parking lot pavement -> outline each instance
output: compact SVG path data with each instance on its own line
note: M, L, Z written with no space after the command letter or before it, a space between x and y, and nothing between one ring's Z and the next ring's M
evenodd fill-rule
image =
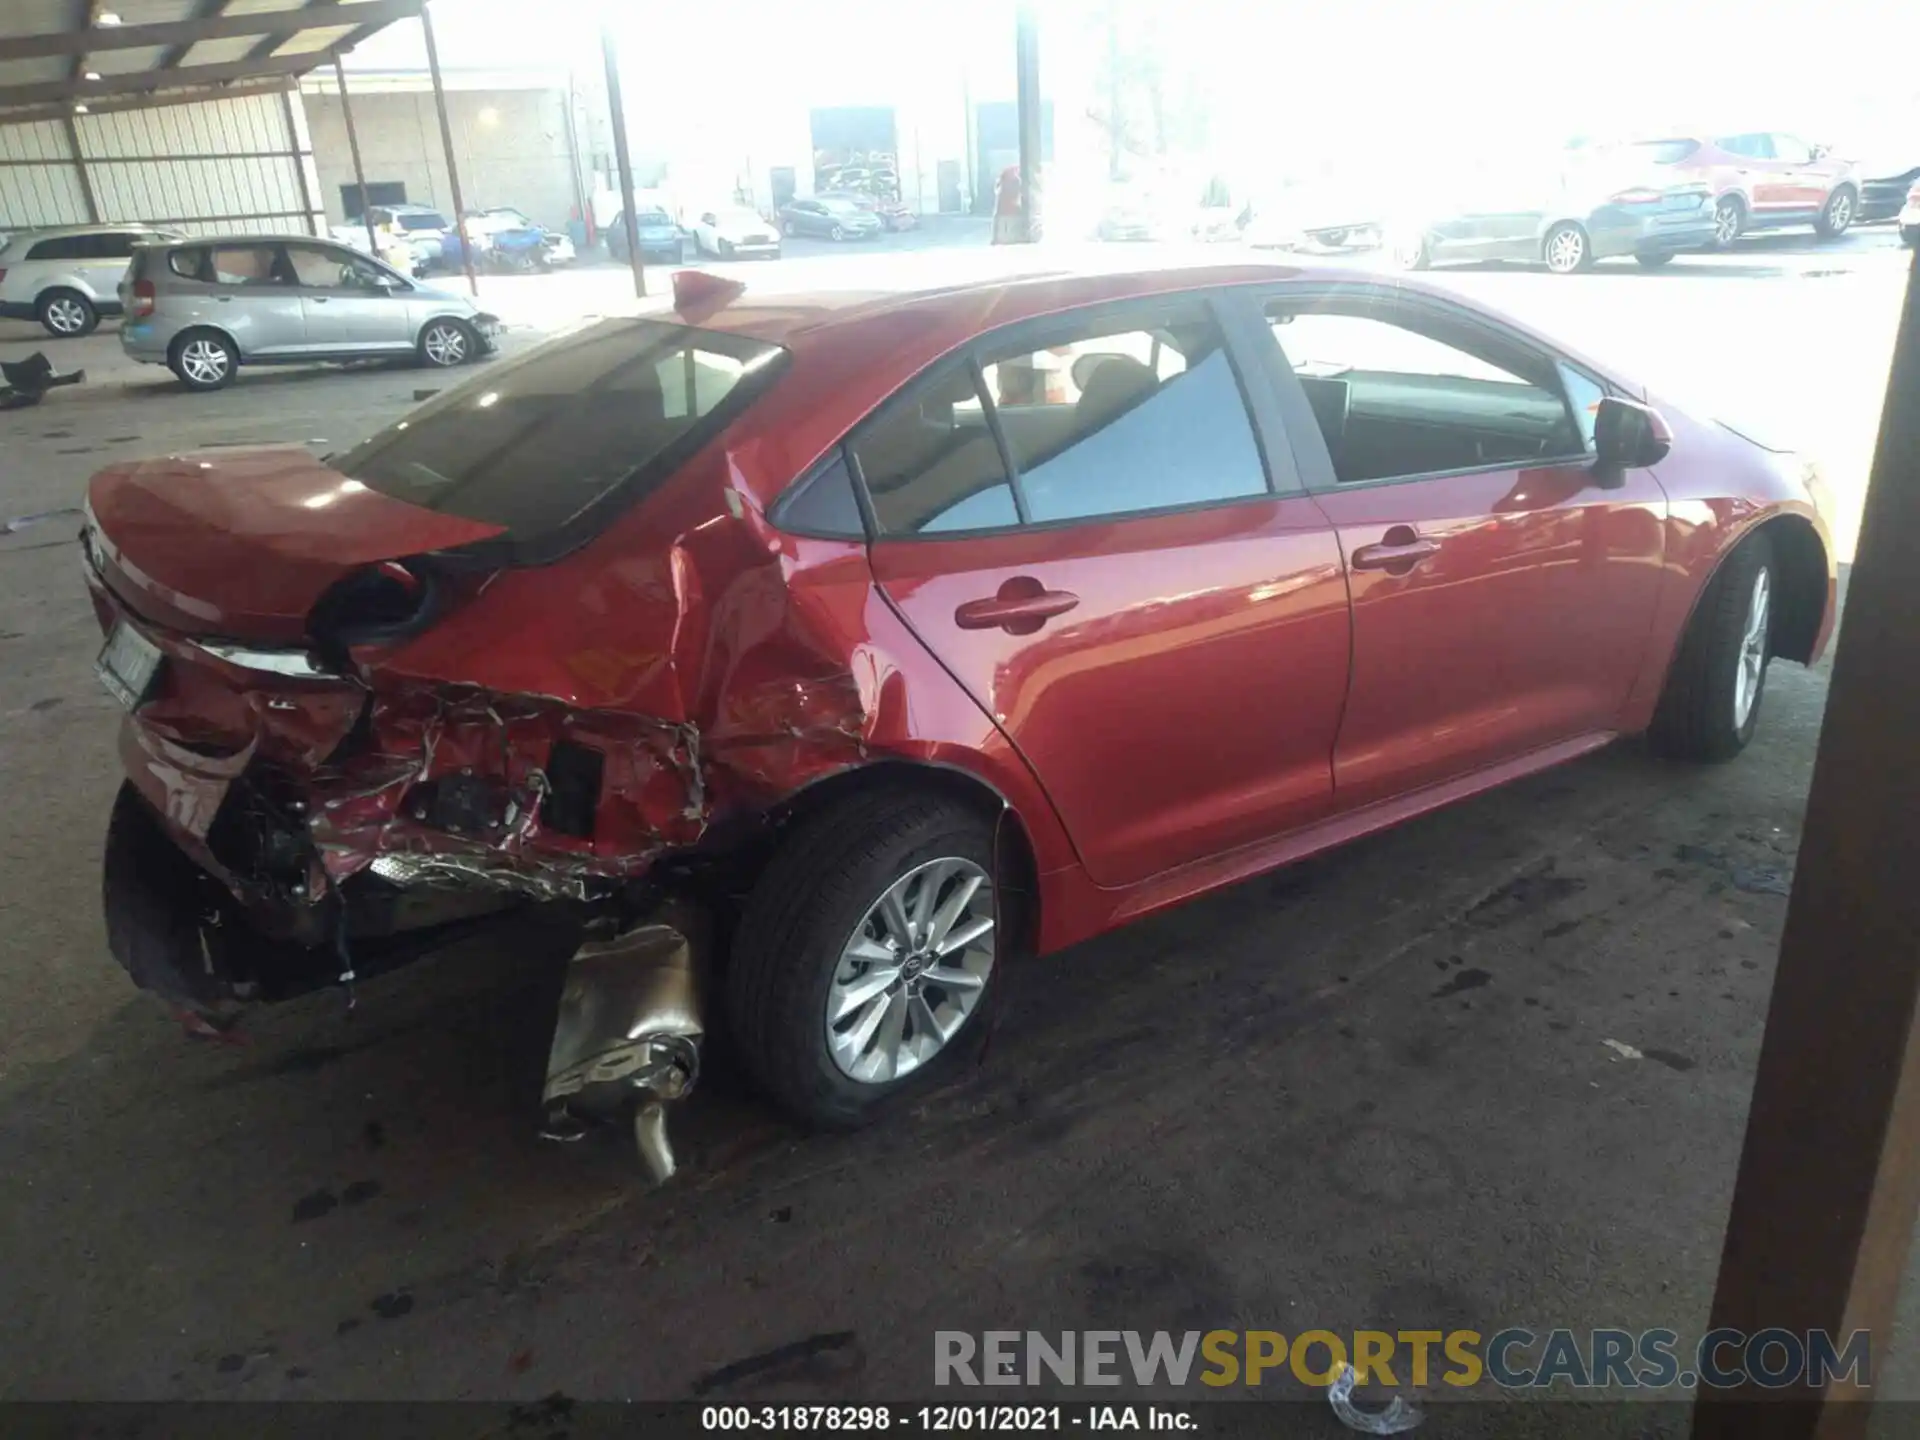
M910 1396L928 1391L934 1329L1472 1327L1703 1326L1785 901L1826 676L1778 666L1755 747L1733 765L1698 770L1656 763L1630 743L1018 971L984 1068L872 1133L834 1139L797 1135L743 1094L722 1058L682 1119L683 1174L661 1193L642 1190L627 1146L610 1136L554 1151L533 1140L530 1109L547 1038L540 1018L564 956L537 927L498 935L361 990L356 1014L324 995L260 1017L245 1046L196 1045L131 989L106 953L98 911L98 846L117 779L114 708L89 673L98 640L74 561L69 514L0 539L0 987L0 1275L0 1397L635 1397ZM1579 344L1708 388L1745 374L1780 427L1859 448L1877 415L1901 273L1865 235L1856 271L1739 276L1682 261L1659 275L1447 274ZM49 350L98 379L0 419L0 518L78 505L87 475L110 459L190 445L290 440L333 449L391 418L446 377L408 370L260 372L217 396L184 396L158 371L127 371L110 333ZM787 1364L724 1369L797 1340L852 1336ZM7 330L0 355L36 348Z

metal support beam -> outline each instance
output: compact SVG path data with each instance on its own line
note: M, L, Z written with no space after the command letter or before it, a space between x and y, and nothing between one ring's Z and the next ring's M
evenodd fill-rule
M292 55L186 67L170 70L152 70L102 76L100 80L87 80L83 76L65 80L32 83L0 88L0 106L111 96L197 86L210 87L227 82L300 74L322 65L334 53L331 48ZM221 98L215 92L201 98Z
M338 25L339 19L314 13L338 5L341 0L308 0L300 9L283 13L283 18L293 22L265 35L248 51L248 59L266 58L303 29L323 24L329 20Z
M435 39L430 8L423 8L420 15L431 80L448 172L455 217L455 227L460 239L463 265L472 295L479 295L473 250L468 230L453 138ZM364 207L366 198L363 184L362 197Z
M1041 108L1037 26L1031 0L1019 0L1016 18L1016 91L1020 188L1020 240L1029 243L1040 239Z
M168 50L160 57L156 68L175 68L181 64L194 43L205 36L184 32L176 41L155 43L168 43ZM198 0L186 25L192 25L222 16L233 0Z
M333 66L336 77L356 183L359 192L363 223L368 241L369 254L378 255L378 245L370 215L370 203L355 123L353 119L344 69L339 55L333 57Z
M298 176L302 197L307 210L309 229L317 238L326 234L323 209L316 203L316 197L310 181L307 163L311 152L301 149L299 141L299 127L295 110L295 95L290 92L282 96L285 122L289 139L294 147L292 161Z
M331 28L346 19L363 28L378 28L419 14L426 0L362 0L338 19L285 10L233 15L223 14L224 3L203 7L200 15L186 20L55 31L51 33L0 38L0 61L89 54L117 50L175 47L182 56L193 44L203 41L277 33L294 33L301 28ZM163 68L177 65L179 60L162 57ZM298 20L290 31L289 19Z
M644 263L639 241L629 141L625 118L616 44L610 24L603 22L601 34L622 215L636 297L646 298Z
M78 183L80 187L89 222L96 224L101 222L102 216L85 155L82 148L77 125L71 113L63 113L61 117Z
M1910 559L1920 548L1920 375L1920 253L1912 263L1851 580L1844 628L1839 638L1711 1317L1713 1327L1829 1335L1841 1349L1854 1331L1869 1332L1876 1371L1888 1358L1895 1304L1920 1208L1920 854L1920 772L1912 750L1920 724L1920 592L1911 584ZM1866 1434L1874 1391L1843 1382L1812 1384L1803 1378L1790 1389L1701 1390L1691 1432L1697 1440L1848 1440Z
M94 115L207 103L227 99L277 95L297 88L299 82L291 76L254 84L239 84L192 91L173 91L158 95L93 102L88 105L88 112ZM0 125L60 120L73 113L70 106L49 105L15 110L0 110Z

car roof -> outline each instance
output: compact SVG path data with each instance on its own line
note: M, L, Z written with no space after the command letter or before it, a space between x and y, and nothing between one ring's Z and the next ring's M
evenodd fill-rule
M346 242L331 235L316 236L308 233L268 233L237 232L194 235L166 243L179 247L210 245L233 245L291 243L321 244L336 248L351 248ZM338 227L360 230L356 222L350 226Z
M138 221L132 222L109 223L32 228L4 232L13 240L36 240L95 234L117 234L131 231L145 233L159 233L168 227Z

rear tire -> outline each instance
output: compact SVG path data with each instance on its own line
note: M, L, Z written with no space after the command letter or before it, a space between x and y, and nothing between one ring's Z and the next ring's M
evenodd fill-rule
M1674 252L1668 251L1660 252L1641 252L1636 254L1635 259L1643 268L1656 269L1669 265L1675 258Z
M40 324L53 337L59 339L79 338L93 332L98 326L100 317L97 308L86 296L73 289L59 288L44 292L37 301L36 312Z
M1729 555L1709 582L1676 653L1647 738L1655 752L1669 758L1703 762L1724 762L1743 751L1757 726L1771 651L1771 622L1779 589L1770 538L1758 533L1743 542Z
M924 1090L977 1049L1001 990L1012 916L992 913L986 956L968 946L979 984L944 990L937 979L942 961L926 974L922 1008L937 1024L924 1031L910 999L902 998L894 1048L905 1058L948 1020L954 1022L932 1054L913 1060L898 1077L891 1061L864 1079L849 1074L845 1048L869 1016L866 1003L893 1004L891 984L833 1025L828 1005L879 972L864 972L851 947L877 945L867 936L889 930L878 920L888 891L942 860L954 868L946 886L990 873L995 859L993 823L979 812L941 797L891 789L857 795L798 824L762 874L745 908L730 956L725 983L727 1012L741 1061L771 1101L804 1124L844 1130L867 1122L898 1096ZM974 889L974 911L1003 900L989 880ZM876 1061L884 1045L889 1019L881 1018L868 1035ZM904 968L900 985L913 984Z
M216 331L197 329L184 332L175 339L169 350L169 366L189 392L203 393L219 390L230 384L235 376L239 362L237 350L231 341Z

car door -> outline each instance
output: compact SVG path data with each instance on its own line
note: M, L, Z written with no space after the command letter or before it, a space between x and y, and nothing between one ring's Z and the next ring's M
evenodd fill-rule
M200 278L208 304L195 307L234 337L245 358L287 358L304 353L306 338L304 309L294 279L277 242L245 242L208 246Z
M1218 319L1203 297L1079 312L1004 331L902 392L854 435L849 448L875 526L870 565L884 596L1025 757L1054 802L1092 880L1115 887L1314 821L1332 802L1331 749L1346 688L1349 640L1346 596L1336 541L1317 505L1300 491L1286 446L1270 439L1271 478Z
M1725 138L1717 142L1718 147L1735 157L1734 175L1749 195L1752 219L1758 223L1776 221L1802 207L1797 200L1791 171L1775 158L1773 138L1769 133L1758 132Z
M1794 209L1811 213L1819 211L1826 201L1831 179L1828 168L1817 160L1810 145L1796 137L1776 132L1770 138L1776 164L1780 167L1780 182Z
M283 248L301 304L305 348L315 354L345 354L410 351L413 341L406 287L372 263L346 249L316 242L286 244Z
M1605 384L1521 338L1446 301L1364 286L1283 291L1267 301L1267 318L1280 352L1289 424L1308 485L1335 527L1349 572L1354 645L1350 691L1333 758L1339 807L1361 806L1614 726L1638 672L1654 613L1667 499L1651 471L1628 472L1617 489L1598 486L1590 462L1592 423Z

